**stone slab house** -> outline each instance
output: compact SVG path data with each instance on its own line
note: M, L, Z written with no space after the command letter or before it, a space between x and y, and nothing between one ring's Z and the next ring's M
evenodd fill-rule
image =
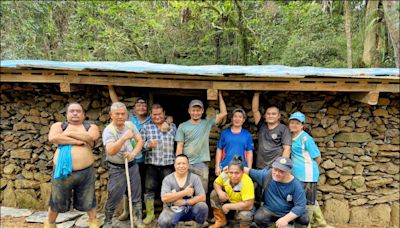
M399 226L399 188L400 142L399 137L400 115L400 78L398 69L333 69L309 67L262 66L182 66L141 62L64 62L15 60L17 61L1 61L0 67L1 97L0 109L1 113L1 205L6 206L39 209L46 208L49 195L54 147L47 142L47 134L52 123L65 120L65 104L74 101L82 103L89 121L93 121L103 129L109 121L108 111L111 103L106 85L114 85L122 101L131 107L138 96L148 97L148 101L161 103L177 125L189 118L187 107L190 100L197 98L205 101L208 117L218 111L217 92L222 89L228 112L240 106L249 114L244 126L250 131L257 145L257 131L251 111L251 101L254 91L263 91L259 107L275 104L281 109L283 123L287 123L288 114L301 110L307 117L307 130L315 139L321 151L322 159L318 195L318 199L328 222L394 227ZM104 206L107 195L106 188L108 177L104 163L104 151L100 140L95 148L97 175L96 187L97 200L101 210ZM211 157L215 154L217 141L221 130L229 126L229 118L220 126L214 127L210 135ZM214 164L212 160L210 166L212 176Z

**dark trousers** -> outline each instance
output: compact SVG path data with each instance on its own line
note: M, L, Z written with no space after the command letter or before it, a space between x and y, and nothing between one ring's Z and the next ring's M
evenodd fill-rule
M155 195L156 191L158 193L161 187L162 182L165 177L170 174L174 171L174 169L173 165L159 166L148 164L146 166L146 173L145 190L145 194L144 196L145 200L150 199L155 199Z
M261 206L256 212L254 219L255 223L260 227L268 227L275 223L279 218L283 217L284 216L279 216L274 213L263 206ZM308 225L309 222L308 215L309 214L305 213L297 218L293 221L297 224L304 225Z

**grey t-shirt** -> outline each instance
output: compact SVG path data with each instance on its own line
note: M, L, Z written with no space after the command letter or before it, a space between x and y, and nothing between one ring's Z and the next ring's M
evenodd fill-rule
M115 142L122 137L124 133L132 129L135 135L139 133L137 129L132 123L133 122L126 121L124 127L125 128L121 131L112 123L109 124L104 130L102 136L103 144L105 148L107 144ZM124 164L124 155L126 152L130 152L134 149L130 140L127 140L121 148L119 152L117 154L110 156L107 152L106 155L106 160L117 164Z
M262 117L257 126L258 128L258 146L256 166L257 168L261 169L272 164L274 160L278 157L282 155L283 149L283 145L291 146L291 135L289 129L284 125L279 122L278 126L272 129L269 129L267 124Z
M193 186L194 190L194 195L192 196L196 196L205 194L205 191L203 187L199 176L193 173L189 172L188 175L189 175L184 186L180 187L177 182L175 176L175 171L164 178L162 182L161 193L160 195L162 196L166 193L177 192L184 190L187 186L191 184ZM168 205L166 206L170 206L172 205Z

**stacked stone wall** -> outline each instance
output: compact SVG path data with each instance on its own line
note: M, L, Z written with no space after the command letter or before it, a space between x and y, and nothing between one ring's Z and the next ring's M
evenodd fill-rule
M270 92L263 94L260 106L277 105L281 110L283 123L287 123L288 116L295 111L301 111L306 114L307 131L313 136L321 151L323 161L320 167L321 172L318 191L318 200L328 221L334 223L399 225L399 127L400 123L399 112L399 94L381 94L378 105L372 106L351 100L348 93L296 92ZM56 85L19 84L1 84L1 145L1 205L6 206L37 209L46 209L49 196L53 154L55 147L46 141L50 126L55 122L65 120L65 105L70 102L80 102L86 111L87 120L92 121L102 130L109 121L108 113L110 102L107 88L90 86L81 91L70 93L60 93ZM248 115L245 126L252 134L255 144L257 144L257 135L251 111L252 92L237 92L225 93L225 99L229 112L238 107L244 108ZM108 175L104 162L104 151L100 140L93 149L96 159L94 166L97 170L96 192L99 208L103 209L107 196L106 186ZM217 140L222 129L229 127L229 117L221 126L213 128L209 138L212 157L214 158ZM206 112L209 117L217 112L218 102L210 101ZM122 101L126 103L131 108L135 99L127 93ZM211 160L210 174L214 174L213 163Z

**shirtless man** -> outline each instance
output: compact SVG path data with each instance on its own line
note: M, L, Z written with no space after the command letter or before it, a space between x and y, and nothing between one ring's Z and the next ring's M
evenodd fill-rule
M70 103L67 107L67 121L54 123L51 127L48 136L49 142L58 146L53 159L55 170L57 170L57 165L66 161L58 160L59 157L66 157L60 154L61 147L67 146L70 149L62 150L63 153L70 153L72 160L72 172L64 177L58 178L52 177L52 190L49 204L48 219L43 226L48 228L57 227L55 222L59 212L60 213L66 212L70 209L72 190L74 199L73 203L73 207L78 210L87 212L89 217L89 228L99 227L96 218L96 207L95 188L96 172L93 165L95 159L92 150L93 146L100 136L97 125L84 123L85 115L83 108L79 103Z

